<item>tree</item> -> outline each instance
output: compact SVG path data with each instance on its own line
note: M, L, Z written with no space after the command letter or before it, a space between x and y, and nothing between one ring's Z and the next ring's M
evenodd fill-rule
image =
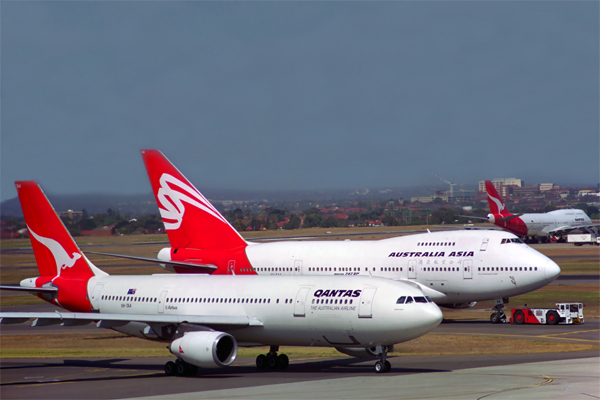
M330 216L321 223L321 227L326 228L337 227L338 225L338 221L336 217Z
M382 218L382 223L386 225L387 226L394 226L398 225L398 221L394 217L390 216L386 216Z
M306 216L302 225L303 228L320 227L323 219L321 215L313 214L309 214L311 215L306 215Z
M296 215L295 214L291 214L289 222L283 225L283 229L288 230L296 229L300 228L302 222L300 218Z

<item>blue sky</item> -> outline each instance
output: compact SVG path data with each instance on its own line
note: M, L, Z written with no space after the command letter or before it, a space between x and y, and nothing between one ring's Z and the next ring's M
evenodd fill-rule
M50 193L145 193L151 191L138 150L158 147L200 188L253 189L263 190L378 187L394 187L437 183L429 171L466 185L485 179L516 176L531 184L546 182L598 183L599 179L599 2L591 2L23 2L1 2L1 76L0 199L16 197L13 181L35 179Z

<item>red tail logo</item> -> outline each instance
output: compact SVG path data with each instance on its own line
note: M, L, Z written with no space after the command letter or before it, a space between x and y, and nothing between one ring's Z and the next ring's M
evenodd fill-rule
M166 230L178 229L181 225L185 212L185 207L184 202L196 207L218 219L222 222L228 224L227 220L219 213L205 197L194 188L187 185L180 180L164 172L159 179L160 185L157 196L158 202L160 203L159 210L165 226ZM191 195L191 197L180 191L173 189L170 185L177 187Z
M496 189L491 181L487 181L485 182L489 205L491 214L498 214L506 216L511 214L506 208Z
M244 248L247 244L240 235L218 211L159 150L141 150L142 155L159 209L164 224L172 247L176 249L186 248L203 249L227 249Z

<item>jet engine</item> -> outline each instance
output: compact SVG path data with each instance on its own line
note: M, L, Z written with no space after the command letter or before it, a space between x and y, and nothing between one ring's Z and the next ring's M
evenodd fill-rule
M496 218L494 214L491 213L487 215L488 221L493 224L494 223L495 223Z
M184 361L193 365L204 368L216 368L228 366L234 361L237 355L237 343L234 337L224 332L212 331L205 331L201 332L191 332L185 333L183 337L175 340L169 345L170 352Z
M370 348L350 347L336 347L336 350L342 353L353 357L362 358L370 358L377 357L380 355L376 351L375 347ZM388 349L389 353L393 351L393 346L390 346Z
M476 305L476 302L471 302L467 303L463 303L443 304L439 304L440 307L455 309L469 308L472 307Z

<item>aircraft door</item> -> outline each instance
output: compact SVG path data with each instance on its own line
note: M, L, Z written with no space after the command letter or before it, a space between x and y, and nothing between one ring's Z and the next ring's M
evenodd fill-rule
M227 273L229 275L235 275L235 260L229 260L228 264Z
M410 260L408 263L408 279L416 279L416 261L414 260Z
M100 299L102 288L103 290L104 283L100 284L97 284L93 289L90 301L92 308L92 310L98 310L99 308Z
M471 260L464 260L463 263L463 279L472 279L472 275L473 261Z
M378 288L372 287L368 287L363 289L360 300L359 309L359 318L372 318L372 305L375 293Z
M305 308L306 298L308 293L310 289L310 287L301 287L296 297L296 298L294 306L294 317L305 317Z
M294 262L293 275L302 275L303 273L302 268L303 264L302 260L295 260Z
M168 291L167 290L163 290L160 294L158 301L158 311L159 313L163 313L164 311L165 302Z
M489 238L483 238L481 246L480 251L486 251L489 242Z

